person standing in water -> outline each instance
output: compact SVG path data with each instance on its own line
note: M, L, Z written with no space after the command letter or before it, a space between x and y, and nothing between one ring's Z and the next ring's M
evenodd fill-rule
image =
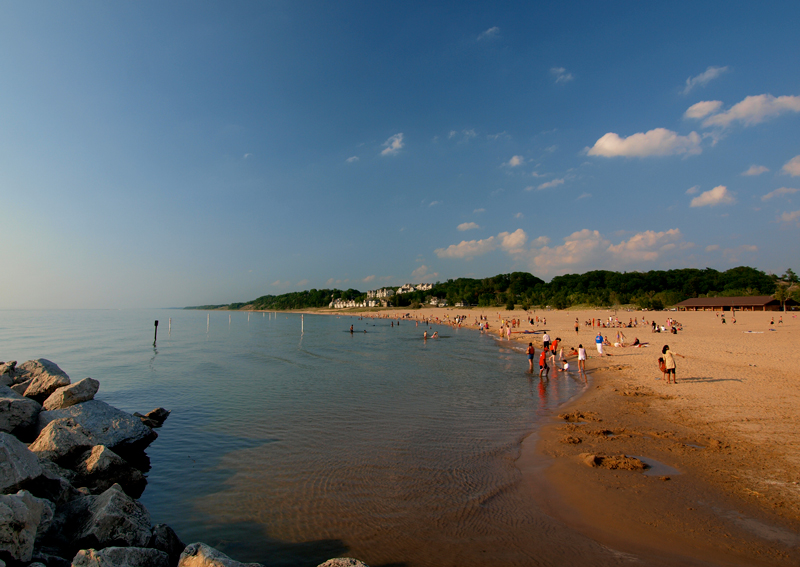
M530 342L526 352L529 363L529 372L533 374L534 366L534 361L535 349Z

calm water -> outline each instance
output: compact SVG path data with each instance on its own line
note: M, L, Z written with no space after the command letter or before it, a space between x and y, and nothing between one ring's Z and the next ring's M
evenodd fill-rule
M89 375L101 381L98 398L124 410L145 412L162 405L173 412L148 452L152 465L143 499L155 523L171 524L185 542L206 541L242 561L256 561L269 565L314 565L336 555L353 555L372 565L478 565L617 564L614 554L545 517L518 486L519 472L515 466L521 440L562 403L579 393L583 385L574 376L562 376L542 382L525 374L526 358L473 331L438 327L442 339L422 341L423 328L406 321L392 328L389 321L306 315L302 336L300 316L171 310L133 311L0 311L0 360L52 359L76 381ZM153 347L153 320L160 320L157 348ZM352 323L357 333L345 332Z

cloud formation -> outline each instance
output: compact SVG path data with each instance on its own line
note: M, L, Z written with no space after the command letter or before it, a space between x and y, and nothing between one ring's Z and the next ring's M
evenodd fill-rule
M687 94L697 86L704 86L724 73L728 71L728 66L718 67L709 66L706 71L694 77L687 78L685 87L682 92L683 94Z
M734 196L727 190L726 186L721 185L702 193L697 197L693 198L689 207L715 206L723 204L734 204L736 201Z
M479 34L477 38L479 40L491 38L498 36L500 31L500 27L494 26Z
M623 139L615 133L610 132L598 139L594 146L588 150L588 155L608 157L638 157L661 156L681 154L701 154L700 137L695 131L686 136L680 136L675 132L662 128L657 128L644 133L637 133Z
M537 190L542 190L558 186L564 184L565 181L563 177L559 179L555 179L551 181L540 184L537 188Z
M555 75L555 83L563 83L571 81L575 78L571 73L567 72L565 68L561 67L555 67L550 70L551 74Z
M398 153L400 149L404 147L403 137L403 133L398 133L388 138L386 142L384 142L385 149L380 154L384 156L389 155L394 155Z
M699 191L700 186L699 185L695 185L686 190L685 194L690 195L692 195L698 193Z
M502 232L496 236L492 236L486 239L466 241L444 248L435 249L434 252L439 258L453 258L470 259L490 252L498 248L502 248L508 251L516 251L520 250L527 240L527 236L522 229L517 229L514 233Z
M359 157L357 156L353 156L346 159L347 164L348 163L353 163L359 161Z
M479 229L480 227L479 225L473 222L464 222L466 223L462 223L457 226L457 230L461 231L465 231L475 229Z
M524 157L519 155L514 155L509 161L504 163L503 166L513 167L517 167L523 165L525 161Z
M757 176L763 173L770 171L767 167L763 166L751 165L750 168L741 174L743 176Z
M762 196L761 200L766 201L778 196L792 194L800 192L800 188L792 188L782 187L773 191Z
M769 94L763 94L754 96L749 96L726 111L716 113L719 106L709 112L709 116L702 123L704 127L717 127L726 128L735 122L741 123L745 126L750 126L789 112L800 112L800 96L785 96L775 97ZM686 116L690 118L701 118L707 115L701 113L699 109L708 109L720 101L704 101L694 105L686 111ZM696 109L691 115L689 114L692 109Z
M780 222L789 223L799 221L798 224L800 224L800 210L790 212L784 212L779 218Z
M723 105L722 101L701 101L689 107L684 114L684 118L700 119L717 112Z
M800 176L800 155L793 158L786 163L782 168L783 172L792 176Z

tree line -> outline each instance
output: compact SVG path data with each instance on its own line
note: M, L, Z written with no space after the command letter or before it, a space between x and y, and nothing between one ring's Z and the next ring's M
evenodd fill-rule
M692 269L655 270L646 272L620 272L597 270L581 274L568 274L554 277L549 283L527 272L514 272L481 279L459 278L436 283L431 290L410 292L392 296L389 300L393 307L406 307L415 308L429 303L432 297L445 301L452 306L460 303L469 306L513 308L517 306L527 309L534 307L562 309L576 305L600 307L631 305L644 309L663 309L689 298L723 296L769 295L786 293L797 295L797 276L790 268L780 277L749 267L741 266L721 272L710 268ZM265 295L251 301L220 305L193 306L186 309L228 309L285 310L326 307L335 299L365 301L367 293L354 289L312 289L278 295Z

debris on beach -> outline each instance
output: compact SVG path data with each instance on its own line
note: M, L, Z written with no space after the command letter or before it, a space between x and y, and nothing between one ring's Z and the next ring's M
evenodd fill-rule
M582 453L579 456L583 463L589 466L614 470L642 471L650 467L638 458L634 457L630 457L622 454L616 455L606 456L588 453Z

